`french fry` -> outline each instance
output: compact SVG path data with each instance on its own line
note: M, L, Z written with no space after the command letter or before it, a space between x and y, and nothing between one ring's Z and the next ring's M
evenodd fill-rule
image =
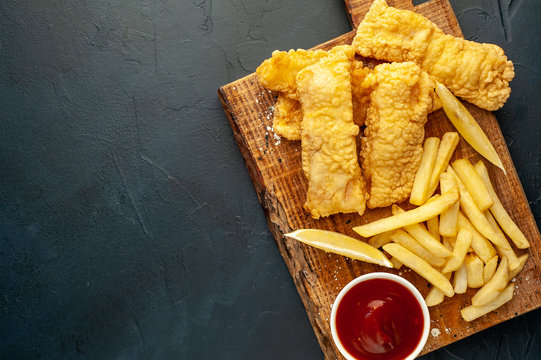
M401 268L403 264L398 260L394 257L393 256L390 260L393 265L393 268L397 269L397 270Z
M433 254L438 257L446 258L450 256L451 252L447 249L429 233L423 225L419 223L420 224L416 224L405 226L404 230L408 233L421 245ZM397 215L406 212L398 206L393 204L392 209L393 215Z
M490 208L494 203L494 202L485 184L471 163L466 159L460 159L453 162L452 167L460 179L464 184L466 188L481 211L484 211Z
M459 140L459 136L457 132L446 132L442 137L433 169L429 184L428 190L426 194L427 198L431 196L435 191L437 187L440 180L440 175L448 165L451 158L458 144Z
M440 242L439 225L439 218L440 217L436 216L427 220L427 228L430 234L439 242Z
M448 297L452 297L454 294L453 288L448 279L442 274L431 266L427 262L399 244L394 243L390 243L383 246L383 249L392 256L396 258L405 265L439 289Z
M513 221L501 203L492 185L487 169L482 161L479 161L475 166L476 171L479 175L484 183L494 203L490 209L490 211L493 215L503 230L515 244L517 248L522 249L528 248L530 245L526 237Z
M472 298L472 305L477 306L481 306L487 304L493 300L498 296L500 291L506 286L509 281L509 277L508 264L507 258L503 257L494 275L491 280L482 287L477 292Z
M507 244L508 248L501 248L496 245L497 250L500 254L501 257L505 256L508 260L509 269L512 270L516 269L519 265L519 261L517 256L509 244L502 231L499 227L496 221L493 217L489 211L485 211L484 214L490 224L495 231L504 239Z
M467 290L468 282L467 269L465 264L463 263L459 269L454 272L453 284L455 293L460 294L464 294Z
M424 204L416 208L397 215L384 218L378 220L361 226L354 227L353 230L365 238L384 232L425 221L439 214L449 208L457 201L459 196L457 187L455 187L429 203Z
M390 237L394 242L401 245L430 264L431 266L440 267L445 264L445 260L442 258L436 256L429 251L425 248L419 243L409 234L402 230L398 230Z
M439 226L440 235L445 236L456 236L458 232L458 221L459 201L452 206L448 209L441 213L440 218L440 228ZM455 177L451 174L447 173L442 173L440 176L440 186L442 193L447 191L454 186L458 186L457 185Z
M472 233L472 241L471 246L475 253L486 263L493 257L497 255L497 252L493 245L483 236L476 229L462 212L459 212L458 221L459 226L468 230Z
M443 237L443 239L442 243L448 250L452 252L456 241L456 236L452 236L454 237Z
M524 254L518 258L519 262L519 264L517 268L509 271L509 281L511 281L517 274L521 272L524 267L526 262L528 258L528 254Z
M422 205L427 197L426 194L427 193L431 175L433 171L434 164L438 152L438 148L440 143L440 139L436 137L430 137L425 139L421 161L415 176L410 196L410 203L417 205Z
M463 262L467 252L470 247L472 237L472 233L465 229L460 229L457 236L454 246L452 256L449 258L442 271L444 273L452 272L456 270L461 266Z
M467 271L468 283L468 287L473 288L481 288L484 284L484 264L481 259L474 254L468 254L465 259L464 262L466 266Z
M500 307L512 299L514 290L514 284L509 284L504 290L500 292L498 296L491 302L483 306L473 306L473 305L466 307L461 310L461 314L464 320L469 322L474 320Z
M379 248L388 243L391 241L391 236L394 232L394 230L390 231L388 231L374 236L369 239L368 242L370 245L376 248Z
M425 301L428 307L434 306L440 304L444 299L444 295L442 291L436 287L432 287L425 299ZM443 275L449 280L450 280L452 273L444 273Z
M447 171L454 174L456 178L458 187L460 194L460 206L468 218L478 231L495 245L502 249L509 249L510 247L505 237L501 237L492 227L483 213L477 206L473 200L472 196L469 193L462 182L451 167L448 167Z
M483 277L484 283L488 283L492 278L497 268L498 262L498 256L495 256L487 262L484 267L483 272Z

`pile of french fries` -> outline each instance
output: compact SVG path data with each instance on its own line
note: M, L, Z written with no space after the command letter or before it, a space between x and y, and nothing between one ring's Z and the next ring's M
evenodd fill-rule
M510 217L502 205L493 187L484 163L480 161L474 166L466 158L449 163L459 140L458 132L447 132L441 138L431 137L425 140L420 167L415 177L410 199L411 203L419 206L407 212L394 204L392 208L392 216L353 228L358 234L369 239L369 244L388 253L395 269L405 265L434 285L426 297L427 306L440 304L447 297L465 293L468 287L479 289L471 299L471 305L461 309L461 315L467 321L472 321L496 309L512 299L514 288L513 279L525 265L528 255L517 256L505 235L512 241L517 249L525 249L530 246L527 239ZM439 185L442 194L434 194Z

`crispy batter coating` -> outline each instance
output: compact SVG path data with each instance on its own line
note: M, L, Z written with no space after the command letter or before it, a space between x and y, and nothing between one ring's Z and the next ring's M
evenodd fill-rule
M351 83L350 74L351 66L346 51L337 51L313 65L307 67L297 74L297 90L303 112L301 145L303 170L308 180L307 200L304 206L314 219L340 212L346 213L357 212L362 215L365 210L365 185L357 158L356 142L355 138L359 131L359 127L353 123Z
M275 133L289 140L301 140L301 125L302 115L301 106L298 101L286 96L285 93L279 92L274 108L273 128ZM363 67L362 61L354 60L351 63L352 68L351 75L352 94L353 106L353 119L356 125L362 126L364 123L369 102L369 96L371 89L362 87L361 85L366 76L370 73L371 69Z
M363 63L355 59L352 63L351 80L353 108L353 117L354 123L360 126L364 125L365 122L367 109L370 101L370 96L371 88L365 87L362 86L363 80L371 73L371 69L367 67L363 67Z
M301 140L301 124L302 118L301 103L288 97L283 93L279 93L274 108L273 129L276 134L289 140Z
M433 106L433 95L435 83L419 66L412 62L377 65L362 85L372 88L371 101L367 113L366 127L362 141L362 148L361 153L363 172L366 178L370 197L367 204L369 208L383 207L406 200L410 194L415 174L419 166L422 153L422 144L424 137L424 126L427 120L427 115Z
M335 52L344 51L349 60L353 60L355 53L353 49L350 45L335 46L331 51L317 50L289 50L288 52L275 50L272 54L271 58L264 60L256 70L256 72L262 85L271 90L283 92L284 94L293 99L297 99L296 88L296 77L299 71L306 67L315 63L319 60Z
M511 92L509 85L514 76L513 62L508 61L501 48L492 44L482 44L444 34L436 25L423 16L410 11L389 7L384 0L375 0L365 17L359 26L352 45L360 55L393 62L414 61L434 79L442 83L456 95L486 110L496 110L503 106Z

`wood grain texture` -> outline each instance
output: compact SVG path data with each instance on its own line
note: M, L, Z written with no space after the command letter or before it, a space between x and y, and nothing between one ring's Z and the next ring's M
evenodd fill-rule
M342 287L357 276L374 271L387 271L399 274L415 284L424 296L429 292L429 284L410 270L390 270L324 252L289 239L284 238L283 234L299 228L316 228L332 230L358 237L350 228L390 215L390 208L369 210L362 216L355 214L339 214L317 220L312 219L303 208L307 186L307 182L301 170L301 154L300 143L275 138L272 129L273 105L277 95L261 86L256 75L252 74L220 88L218 93L266 216L268 224L305 306L309 318L326 358L331 359L341 358L331 339L329 321L332 302ZM466 294L457 295L430 309L432 321L431 327L439 329L441 333L438 337L430 336L422 353L434 350L501 322L539 307L541 303L539 274L541 237L494 114L469 104L465 104L479 122L496 148L507 170L507 176L486 161L491 178L504 206L532 244L529 251L530 257L523 271L517 278L515 296L513 300L498 310L471 323L463 321L458 310L468 305L475 290L470 289ZM434 0L414 8L409 1L401 0L388 2L402 8L413 9L432 20L446 32L458 36L463 36L448 1ZM426 136L441 136L444 132L455 130L441 110L429 115L429 120L426 126ZM360 21L372 3L368 1L347 1L346 6L354 22ZM482 158L461 138L453 159L469 158L473 163ZM350 32L317 47L324 49L351 42L355 32Z

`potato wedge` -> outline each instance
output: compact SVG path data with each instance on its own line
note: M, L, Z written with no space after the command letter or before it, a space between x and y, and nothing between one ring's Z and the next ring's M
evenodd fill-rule
M487 304L493 300L498 296L500 291L506 286L509 281L509 276L508 263L507 258L503 257L494 275L491 280L482 287L477 292L472 298L472 305L479 306Z
M432 174L435 161L437 156L440 139L436 137L430 137L425 139L421 161L415 176L410 196L410 203L417 205L422 205L428 197L427 194L430 178Z
M512 299L514 290L514 284L510 284L502 291L499 294L493 301L485 305L481 306L473 306L473 305L466 307L461 310L461 314L464 320L469 322L474 320L500 307Z
M439 226L440 235L445 236L456 236L458 232L458 213L460 204L457 202L452 206L448 209L441 213L440 218L440 228ZM453 174L446 173L442 173L440 176L440 186L442 193L447 191L454 186L457 186L456 180Z
M447 132L443 134L441 139L440 144L430 180L428 189L426 195L427 198L431 196L436 190L440 180L440 174L446 169L459 141L459 134L456 132Z
M494 203L485 184L471 163L466 159L460 159L453 162L452 167L471 195L474 201L482 212L490 208Z
M419 223L410 225L404 227L404 230L408 233L421 245L426 249L433 254L438 257L445 258L451 256L451 252L446 248L429 233L423 225ZM397 215L406 212L398 206L393 204L392 209L393 215Z
M433 285L441 290L446 296L451 297L454 295L454 290L448 279L424 260L399 244L394 243L390 243L383 246L383 249L392 256L396 258L401 262Z
M359 226L353 228L354 231L365 238L384 232L425 221L439 214L449 208L457 201L459 196L457 187L455 187L429 203L424 204L416 208L394 216L383 218L367 224Z
M490 208L490 211L493 215L503 230L513 242L517 248L522 249L528 248L530 245L526 237L511 218L500 201L492 185L487 169L482 161L480 161L475 165L475 169L484 183L494 203Z
M467 290L468 282L467 269L465 263L463 263L459 269L454 272L453 284L455 293L460 294L464 294Z
M486 263L493 257L497 255L497 252L493 245L482 235L476 229L462 212L459 212L458 218L458 222L459 226L468 230L472 233L472 241L471 246L475 253Z
M468 254L465 259L464 262L466 266L467 271L468 283L468 287L473 288L481 288L484 284L484 271L483 273L484 268L484 264L481 259L474 254Z
M455 242L452 255L448 260L441 272L446 273L452 272L458 269L462 264L469 248L471 243L472 238L472 234L467 229L460 229Z

